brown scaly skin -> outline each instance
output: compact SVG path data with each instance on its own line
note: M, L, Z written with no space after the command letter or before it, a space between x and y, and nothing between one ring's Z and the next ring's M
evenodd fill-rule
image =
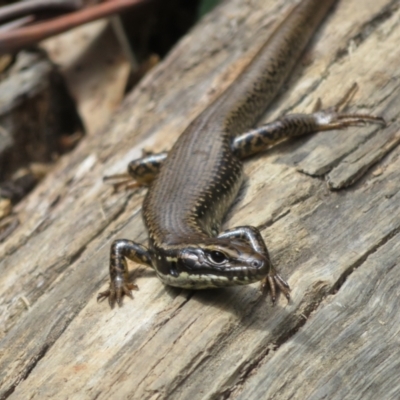
M219 233L221 222L237 194L242 182L243 172L241 159L266 149L270 144L282 139L324 130L339 129L366 123L384 123L382 119L367 115L346 114L341 112L341 108L346 105L355 91L355 87L335 106L322 111L317 110L312 114L289 115L262 127L247 132L266 109L291 71L309 40L336 0L303 0L280 25L240 76L222 95L188 126L168 154L152 155L134 161L129 165L128 172L135 180L133 184L123 181L128 186L151 185L143 204L143 218L149 233L149 248L124 240L117 240L112 244L110 264L110 289L98 295L98 300L108 298L110 305L121 304L123 295L130 295L135 286L128 279L128 272L125 258L151 266L162 281L169 285L193 289L240 285L262 281L262 288L269 288L274 303L278 288L289 299L289 286L276 272L271 263L266 246L259 231L251 226L240 227ZM127 178L126 173L113 178Z

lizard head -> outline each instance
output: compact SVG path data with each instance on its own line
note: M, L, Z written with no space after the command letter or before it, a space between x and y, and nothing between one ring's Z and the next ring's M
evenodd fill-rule
M239 241L224 239L211 239L204 243L187 246L176 250L164 259L162 268L155 268L161 280L172 286L196 289L214 288L228 286L249 284L260 280L266 277L271 267L271 263L268 254L262 254L255 252L251 246L245 243ZM165 260L168 264L168 268L164 268L167 266ZM167 273L159 273L162 271Z

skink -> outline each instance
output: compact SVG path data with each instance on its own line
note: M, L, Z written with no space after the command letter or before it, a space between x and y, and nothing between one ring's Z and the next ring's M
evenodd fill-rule
M368 122L385 123L381 118L358 114L345 114L340 110L349 100L354 89L337 106L307 114L289 115L256 129L249 130L271 102L296 63L312 35L336 0L302 0L290 13L265 43L249 65L229 88L189 125L169 152L148 156L130 163L127 170L138 184L150 185L143 204L143 217L149 236L148 247L125 239L115 240L111 246L110 267L110 288L99 294L98 299L108 298L110 305L120 304L124 295L132 297L131 290L138 287L129 281L126 258L152 267L161 281L166 284L182 288L199 289L248 284L262 280L262 286L269 289L274 302L278 288L289 298L289 286L277 273L271 263L267 248L259 231L253 226L243 226L220 232L221 222L240 189L243 178L242 160L267 148L270 144L282 139L324 130L339 129Z

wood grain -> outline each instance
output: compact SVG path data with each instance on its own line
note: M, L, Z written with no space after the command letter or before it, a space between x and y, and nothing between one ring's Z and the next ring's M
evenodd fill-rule
M111 195L111 189L102 183L102 175L123 171L129 160L140 155L142 148L158 151L168 149L192 118L199 113L236 77L293 1L234 0L225 2L200 22L130 95L110 124L95 136L86 138L73 153L65 157L56 169L19 208L21 225L1 248L0 349L0 398L115 399L247 399L398 398L398 288L400 214L398 125L400 12L398 0L340 1L314 39L279 98L264 118L269 120L284 113L309 111L319 96L327 107L339 99L355 80L361 87L350 110L384 115L389 124L384 130L371 126L320 134L282 144L246 163L247 183L227 219L226 226L250 224L260 227L275 264L293 288L289 305L282 296L275 307L259 294L257 285L213 291L192 292L164 287L149 269L135 268L139 289L133 301L127 299L120 309L109 310L107 303L96 304L96 293L106 287L109 246L114 237L146 242L140 211L145 189Z
M0 73L0 177L1 181L8 179L19 169L28 166L31 162L48 163L52 161L61 153L66 151L68 147L65 143L75 134L83 133L83 128L74 103L66 88L65 83L58 69L43 52L33 50L29 51L22 51L16 55L15 61Z

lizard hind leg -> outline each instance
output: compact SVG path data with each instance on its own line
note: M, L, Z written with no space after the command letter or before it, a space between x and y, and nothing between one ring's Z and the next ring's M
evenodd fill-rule
M278 290L290 301L290 287L286 281L279 275L271 263L269 254L266 246L261 234L257 228L250 226L241 226L239 227L233 228L220 233L217 238L228 239L239 239L250 245L254 251L264 256L268 260L269 266L269 273L261 280L261 290L265 293L269 290L271 297L272 303L275 304Z
M369 124L378 124L384 127L385 123L384 118L362 113L347 113L343 111L349 104L357 90L358 86L355 83L338 102L333 106L322 110L322 101L318 99L311 114L289 114L269 123L233 138L231 145L233 153L242 159L264 150L281 140L323 131L327 131L337 129L344 129L348 127Z
M358 84L354 83L344 95L335 105L324 110L322 108L322 102L320 98L317 101L314 107L312 115L314 115L318 124L318 131L338 129L343 129L350 126L361 126L370 123L385 126L386 124L385 120L381 117L377 117L369 114L359 113L346 113L345 110L351 102L359 88Z

